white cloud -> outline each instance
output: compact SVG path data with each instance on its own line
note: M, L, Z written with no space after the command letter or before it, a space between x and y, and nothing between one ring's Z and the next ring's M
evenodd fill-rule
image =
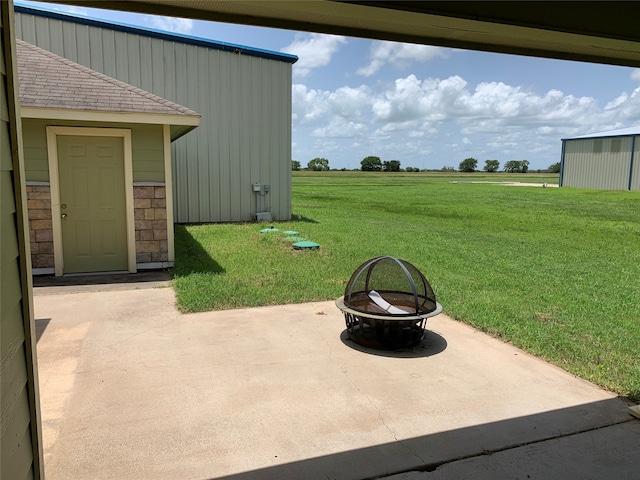
M637 87L630 95L624 92L605 106L605 112L610 115L611 120L623 121L627 123L632 123L637 125L640 121L640 87Z
M342 36L338 36L313 33L297 33L294 38L294 41L289 45L281 49L281 51L298 56L299 60L294 64L293 68L294 76L304 78L310 73L312 69L323 67L329 64L333 55L339 50L340 46L347 43L347 39Z
M362 86L357 88L345 87L338 88L334 92L313 89L309 89L304 85L295 83L292 87L292 101L294 122L303 125L312 125L339 117L349 121L360 121L369 116L371 93L368 87Z
M376 96L371 107L375 120L382 122L404 122L416 119L431 121L457 121L463 128L462 134L485 132L496 132L507 126L547 126L586 125L592 123L598 115L606 117L592 97L575 97L554 89L541 95L517 86L512 86L499 82L488 82L480 83L471 91L467 82L459 76L454 76L443 79L430 79L420 80L414 74L396 80L393 88ZM619 101L629 106L628 99L624 98ZM630 117L633 112L627 112L625 116Z
M414 75L409 75L390 84L340 88L333 90L310 89L301 84L293 85L294 128L301 130L308 127L316 149L326 153L330 147L333 155L341 158L372 154L401 160L404 165L431 163L454 164L448 156L473 156L480 159L495 158L502 162L515 158L526 158L537 163L536 168L544 168L559 158L559 139L594 132L640 124L640 86L630 93L621 93L603 106L593 97L569 95L555 88L541 93L528 88L497 82L484 82L473 86L460 76L420 79ZM349 146L344 139L354 139ZM434 154L427 160L424 156L430 153ZM342 148L332 149L338 143Z
M182 18L158 16L154 15L147 15L146 17L149 23L156 29L183 34L188 34L193 30L194 24L193 20Z
M632 70L630 76L631 80L638 81L640 82L640 68L636 68Z
M320 128L315 129L312 133L312 136L326 138L328 137L333 138L350 138L358 136L366 131L366 126L362 123L349 121L339 117L335 117L330 120L328 124Z
M447 50L440 47L421 45L383 41L377 41L372 43L370 55L370 62L367 66L359 68L356 73L363 76L368 77L378 72L387 63L391 64L395 67L401 69L407 68L413 62L425 62L437 57L447 57Z

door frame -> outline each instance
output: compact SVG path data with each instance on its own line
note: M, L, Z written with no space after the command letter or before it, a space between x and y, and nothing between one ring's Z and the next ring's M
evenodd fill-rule
M59 166L57 143L57 136L119 137L123 139L124 155L124 179L127 243L127 256L128 272L136 273L135 227L134 214L133 181L131 129L80 127L69 127L47 126L46 130L51 202L54 255L54 270L55 276L63 276L64 270L62 227L60 201Z

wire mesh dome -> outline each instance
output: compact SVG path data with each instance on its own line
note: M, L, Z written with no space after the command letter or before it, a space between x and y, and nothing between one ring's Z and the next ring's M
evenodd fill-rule
M424 326L428 317L438 314L443 309L436 301L435 293L427 280L419 270L409 262L389 256L381 256L366 261L355 270L346 287L344 297L336 300L336 304L344 313L349 337L360 344L378 348L403 348L420 342L424 336Z
M378 313L386 315L417 315L429 313L436 309L436 300L434 291L425 277L417 268L408 262L389 256L383 256L369 260L358 267L351 277L345 290L344 302L347 307L366 313Z

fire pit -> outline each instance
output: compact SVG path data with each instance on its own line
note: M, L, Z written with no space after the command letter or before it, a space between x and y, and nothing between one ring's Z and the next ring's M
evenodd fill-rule
M381 256L369 260L358 267L351 277L346 287L344 296L335 301L336 305L344 314L349 338L360 345L376 348L389 349L400 349L418 344L424 339L426 319L436 315L442 311L442 306L437 302L432 288L422 273L410 263L390 256Z

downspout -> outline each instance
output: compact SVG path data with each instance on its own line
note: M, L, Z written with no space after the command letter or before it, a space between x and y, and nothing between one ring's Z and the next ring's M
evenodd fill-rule
M632 136L631 150L630 155L629 180L628 178L628 190L631 190L632 186L633 173L634 167L634 162L635 144L636 136Z

